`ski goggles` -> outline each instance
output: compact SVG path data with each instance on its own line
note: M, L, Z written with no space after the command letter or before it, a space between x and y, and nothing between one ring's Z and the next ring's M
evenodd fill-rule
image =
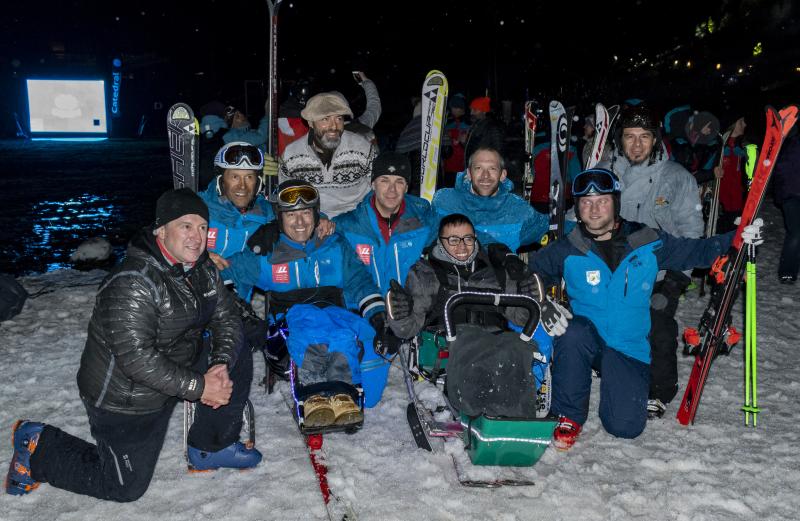
M319 199L319 193L315 187L307 185L285 187L277 193L275 198L278 205L285 208L291 208L296 207L307 208L318 205Z
M582 196L590 193L609 194L621 191L621 187L619 181L613 173L608 170L600 168L593 168L584 171L577 175L573 181L572 192L573 196Z
M235 143L224 146L217 154L214 165L224 169L235 168L258 170L262 169L264 164L264 158L262 152L255 146L245 143Z

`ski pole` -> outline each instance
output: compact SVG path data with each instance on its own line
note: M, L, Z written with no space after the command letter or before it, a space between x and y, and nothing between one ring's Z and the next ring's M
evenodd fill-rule
M753 421L753 427L757 426L757 415L760 411L757 404L757 346L756 342L757 336L756 307L756 278L755 245L748 245L746 271L745 334L745 403L742 409L745 413L745 424L750 426L750 417Z

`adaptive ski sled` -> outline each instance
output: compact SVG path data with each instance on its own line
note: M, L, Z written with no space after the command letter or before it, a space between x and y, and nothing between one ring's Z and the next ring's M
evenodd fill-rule
M516 471L496 467L531 467L540 459L551 442L556 420L548 417L551 391L547 356L539 351L536 342L531 340L539 319L539 304L528 296L474 292L461 292L450 297L445 305L444 331L423 331L412 343L401 348L402 368L410 402L407 408L407 419L417 446L429 451L450 453L461 485L494 488L502 486L520 486L533 485L533 481ZM453 310L464 304L495 307L520 306L528 310L529 318L522 331L491 332L470 324L452 325ZM465 452L473 466L493 466L481 472L467 467ZM459 446L445 448L444 441L460 438Z

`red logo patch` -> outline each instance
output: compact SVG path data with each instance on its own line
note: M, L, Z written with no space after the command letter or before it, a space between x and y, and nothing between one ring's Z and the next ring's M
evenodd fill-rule
M209 228L207 235L207 249L211 250L215 249L217 240L218 230L217 228Z
M289 283L289 268L288 264L280 264L272 266L272 279L274 283Z
M370 265L371 259L372 250L372 246L368 244L356 244L356 252L362 262L366 265Z

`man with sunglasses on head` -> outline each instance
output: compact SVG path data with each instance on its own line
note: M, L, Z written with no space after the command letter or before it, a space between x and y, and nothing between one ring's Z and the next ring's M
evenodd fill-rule
M357 368L349 367L354 382L359 371L365 394L365 405L370 408L379 402L388 374L388 361L382 357L396 353L400 341L387 329L384 300L370 275L345 238L337 233L320 239L315 233L320 217L320 199L318 190L305 181L289 180L280 184L277 192L271 199L280 227L280 237L270 251L257 255L248 250L230 257L230 267L222 272L223 277L235 280L242 289L255 286L268 292L267 313L278 321L293 305L305 303L320 307L335 306L353 311L368 321L374 332L374 338L362 338L366 347ZM333 363L324 351L314 358L307 353L299 370L304 370L304 364L318 362L322 366L329 366Z
M298 179L308 182L321 193L321 211L331 218L355 208L370 190L370 174L376 151L372 144L361 135L344 129L345 117L353 118L353 113L345 99L336 93L324 92L311 97L301 112L301 116L309 123L310 129L307 138L297 140L286 147L282 156L278 181L283 182L289 179Z
M621 181L622 193L618 212L626 220L638 222L676 237L695 238L702 237L704 232L702 211L696 179L678 163L668 159L664 153L660 123L652 111L640 104L626 109L621 113L614 141L615 149L610 162L598 165L611 169ZM661 271L655 284L651 306L651 324L650 339L652 362L651 386L648 404L649 418L659 418L666 412L666 405L674 398L678 389L677 360L678 340L678 325L674 317L681 294L691 282L688 271Z
M636 438L644 429L648 418L647 402L651 376L651 359L648 335L650 328L650 304L658 271L662 269L681 270L710 265L717 256L728 251L734 232L705 239L679 238L639 223L629 222L620 216L620 182L613 172L598 167L581 172L573 181L572 192L575 200L578 225L568 236L537 252L530 266L549 284L559 284L564 280L574 316L567 331L554 341L552 412L560 418L554 434L554 447L567 451L575 442L588 416L592 368L597 369L601 374L599 415L605 431L617 437ZM745 243L761 244L762 220L758 219L741 234Z
M208 207L210 217L207 246L210 257L219 270L223 270L229 267L229 257L246 249L266 249L265 245L276 242L279 228L272 206L262 193L263 178L261 174L264 163L264 157L260 149L246 142L231 142L221 147L215 157L214 164L217 175L204 192L199 194ZM317 232L322 236L331 234L334 227L329 220L322 218ZM252 287L236 284L242 299L249 301L252 295Z

